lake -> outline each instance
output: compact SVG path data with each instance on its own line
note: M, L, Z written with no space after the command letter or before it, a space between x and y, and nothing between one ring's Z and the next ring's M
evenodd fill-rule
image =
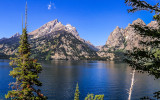
M40 75L40 80L42 81L43 85L40 89L41 89L43 93L47 96L49 100L73 100L74 98L74 94L77 82L78 82L79 86L80 94L80 100L84 100L88 93L100 94L104 94L104 99L107 100L127 100L128 96L127 89L131 88L130 87L131 81L132 74L131 76L132 69L125 63L120 62L116 62L110 61L112 62L102 61L42 61L40 62L43 66L43 71ZM136 100L144 96L153 96L153 92L159 91L160 89L160 80L154 80L154 76L148 76L148 74L143 74L136 72L135 77L136 82L133 89L132 100ZM13 69L9 66L9 60L0 60L0 99L4 100L4 96L7 92L10 89L8 85L9 83L14 81L10 75L9 77L9 71Z

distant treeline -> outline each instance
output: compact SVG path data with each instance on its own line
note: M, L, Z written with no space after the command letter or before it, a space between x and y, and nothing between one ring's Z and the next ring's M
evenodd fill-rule
M0 53L0 59L9 59L11 57L15 57L15 55L6 55L2 53Z
M2 53L0 53L0 59L9 59L11 56L6 55Z

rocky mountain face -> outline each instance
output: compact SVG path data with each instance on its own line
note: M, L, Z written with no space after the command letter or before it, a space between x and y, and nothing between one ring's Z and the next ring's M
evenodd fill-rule
M138 34L137 33L132 25L138 24L139 25L143 26L147 26L151 28L158 28L158 23L155 21L153 21L147 25L140 19L136 19L138 20L133 21L133 23L128 25L125 29L121 28L120 28L117 26L115 30L112 32L108 38L107 42L106 43L100 50L98 53L98 55L102 57L106 57L108 56L113 59L114 59L116 55L110 52L119 52L119 53L125 50L133 50L134 47L142 48L142 45L140 45L140 41L145 41L149 39L147 38L143 38Z
M16 34L10 37L11 38L19 37L20 35L18 31Z
M99 50L92 44L88 41L85 40L80 37L75 27L71 26L70 24L64 25L56 19L57 20L54 20L50 22L49 22L38 29L28 34L32 36L32 39L34 39L47 35L52 33L54 35L53 33L57 33L55 32L63 30L66 31L68 33L70 33L74 36L79 40L89 46L92 50L97 51Z
M47 60L52 59L75 60L84 59L88 58L88 59L93 57L93 58L97 56L96 52L94 51L81 41L77 39L74 35L66 32L67 31L62 30L61 31L57 31L52 33L33 40L31 42L33 50L32 50L34 55L33 56L33 57L38 59L39 58Z
M80 37L75 27L71 26L70 24L64 25L56 19L56 20L49 22L38 29L34 31L29 33L29 41L31 45L32 50L32 57L45 60L54 59L66 59L70 60L89 59L93 57L93 58L97 56L96 51L99 50L95 47L89 42L88 42L81 38ZM19 45L19 35L17 32L15 35L10 38L6 39L0 40L0 55L1 57L5 55L8 56L13 55L17 52L17 48Z
M111 34L108 39L106 43L107 48L112 48L112 47L116 48L123 49L125 45L124 46L125 39L123 35L124 31L124 29L122 29L117 26L116 28Z
M0 39L0 58L6 58L7 56L7 58L12 55L16 53L14 52L17 52L17 49L19 45L20 35L17 35L17 33L10 38L4 38Z

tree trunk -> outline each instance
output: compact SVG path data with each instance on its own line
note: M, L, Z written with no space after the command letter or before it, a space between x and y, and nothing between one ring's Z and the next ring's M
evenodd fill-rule
M135 82L135 78L134 80L135 76L135 69L134 69L132 74L131 85L129 91L129 95L128 100L131 100L132 90L133 90L133 86Z

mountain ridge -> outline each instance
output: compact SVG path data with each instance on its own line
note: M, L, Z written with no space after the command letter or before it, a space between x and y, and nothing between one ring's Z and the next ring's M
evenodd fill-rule
M51 59L62 59L73 60L84 59L88 59L92 57L96 57L97 56L96 52L98 49L93 45L90 42L86 41L80 37L75 27L71 26L70 24L64 25L56 19L56 20L51 21L43 25L39 28L29 33L28 32L29 41L31 45L32 50L32 57L40 59L44 59L48 60ZM10 38L6 38L4 42L4 40L0 41L0 54L7 55L7 56L12 55L14 55L17 51L19 40L20 35L17 33Z
M155 29L159 28L158 27L158 23L156 21L152 21L148 24L145 24L143 20L139 18L138 19L134 21L125 28L124 29L119 27L118 25L109 36L107 40L105 45L102 47L101 47L99 52L98 53L99 56L102 57L108 57L108 56L113 59L114 59L116 55L117 53L119 57L120 56L124 57L123 53L122 55L123 51L129 50L133 50L136 47L142 49L143 47L140 43L140 41L151 41L151 39L149 38L144 38L142 37L138 34L137 33L134 27L132 26L134 25L138 25L147 27ZM119 55L120 53L122 54L120 55ZM111 55L108 55L109 54Z
M103 46L98 46L96 47L88 41L85 40L80 37L75 27L71 26L70 24L64 25L60 22L59 23L58 19L51 21L43 25L39 28L33 31L28 34L32 49L33 55L31 56L35 58L48 59L61 59L78 60L83 58L87 59L92 58L101 58L113 60L116 58L119 58L119 56L123 55L120 51L129 50L133 50L134 47L142 48L143 47L139 44L140 40L145 40L146 42L146 39L137 34L137 33L132 25L139 24L137 25L145 26L156 29L158 28L158 24L156 21L152 21L148 24L145 24L144 21L139 18L138 19L134 21L125 28L120 28L118 25L111 33L108 38L105 45ZM14 34L11 38L6 38L0 39L0 54L5 53L3 54L9 55L13 55L17 50L19 38L20 37L19 33ZM117 51L119 52L118 56L114 53L112 52L117 52ZM34 47L36 51L33 50ZM12 42L15 41L15 43Z

